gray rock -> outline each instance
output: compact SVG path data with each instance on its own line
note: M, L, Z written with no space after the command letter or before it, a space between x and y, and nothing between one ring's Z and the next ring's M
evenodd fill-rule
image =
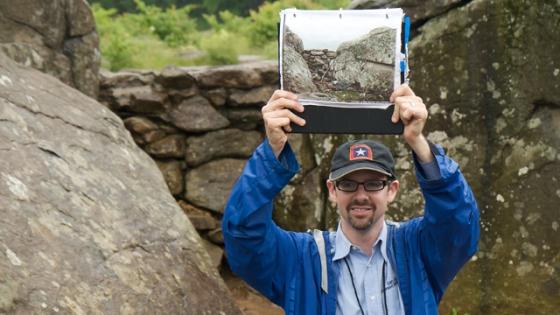
M151 120L145 117L141 116L132 116L134 117L129 117L124 120L125 126L131 133L136 143L140 145L144 145L147 143L151 143L163 139L166 135L164 131L160 130L158 126Z
M176 127L188 132L198 132L214 130L223 128L229 125L229 121L211 106L211 104L204 98L200 96L196 96L183 101L169 110L169 120Z
M225 129L214 131L198 137L189 137L186 142L187 146L185 158L189 166L194 167L208 161L218 158L230 157L239 158L246 158L250 156L254 150L262 141L262 136L260 132L254 131L243 131L236 129Z
M184 189L184 177L182 172L181 163L178 161L157 161L157 164L163 176L171 194L178 195L182 193Z
M169 193L162 176L152 160L135 145L120 119L100 104L48 75L19 65L0 53L0 213L0 238L2 242L0 314L38 314L49 313L72 314L180 314L186 311L196 314L212 313L241 314L235 305L195 230Z
M447 292L444 306L448 309L452 306L471 313L479 312L490 315L514 313L555 313L560 305L558 293L544 288L560 282L559 273L551 271L559 267L560 237L558 230L558 205L560 201L560 157L558 149L560 145L560 53L560 36L555 28L560 22L557 4L547 1L522 1L506 0L497 2L487 1L474 1L424 24L411 44L412 69L420 75L412 77L411 86L430 106L430 130L426 133L429 138L443 144L451 155L460 162L466 178L470 180L482 213L480 250L475 261L470 262ZM540 292L537 297L526 292Z
M219 107L225 105L227 97L227 91L223 88L217 88L219 89L215 89L207 91L205 93L206 98L209 99L214 106Z
M285 46L284 47L288 46L292 48L297 52L302 55L304 51L304 47L303 42L299 36L293 32L291 30L289 27L285 26L284 32L284 37L283 42Z
M222 159L209 162L187 172L186 179L186 190L185 199L194 205L208 209L218 213L223 213L224 208L231 189L235 181L241 172L245 164L245 160L233 159Z
M219 221L212 216L209 212L202 210L188 203L183 200L179 200L178 204L187 215L189 219L195 228L199 231L214 230L220 226Z
M309 93L316 92L317 88L312 80L312 75L304 58L294 49L289 46L284 46L283 51L283 56L282 65L283 69L282 73L283 79L283 89L295 93Z
M389 28L383 27L373 29L367 34L355 40L343 43L337 48L337 55L333 62L333 68L334 76L338 90L348 91L349 90L360 93L355 100L369 99L367 100L378 101L388 100L393 90L394 74L394 63L395 53L394 49L395 35L395 31ZM352 99L344 99L347 101Z
M230 128L231 127L237 128L243 130L253 130L260 126L264 124L262 116L260 109L246 108L236 108L234 109L227 109L219 111L231 122Z
M237 65L225 66L210 68L193 68L189 73L195 77L199 86L205 88L248 88L259 87L265 85L273 85L278 81L277 72L277 63L270 61L261 61L252 63Z
M235 106L262 106L266 104L276 89L276 86L265 86L248 90L231 89L230 94L228 100L228 105Z
M163 130L152 130L142 134L142 137L143 143L152 143L160 140L164 138L165 138L166 134Z
M188 90L192 88L196 83L194 77L188 73L185 69L172 66L168 66L163 69L156 78L156 82L160 84L164 87L169 89L180 90Z
M0 48L6 55L20 63L40 70L55 76L65 83L78 89L88 95L96 97L98 90L98 75L100 63L99 45L92 13L86 1L80 0L54 0L49 2L33 1L22 1L14 2L4 1L0 2Z
M158 129L158 126L153 121L148 118L140 116L135 116L124 119L124 123L127 129L132 132L139 134L144 134Z
M178 134L170 135L162 139L149 144L145 147L145 151L149 154L155 157L162 158L182 158L185 153L185 136Z
M219 245L223 245L224 243L223 235L222 233L222 229L220 228L218 228L207 233L206 236L212 243Z
M105 69L101 69L99 74L100 80L100 85L101 89L111 90L114 88L133 87L144 86L148 86L152 84L155 79L155 75L153 72L149 71L123 70L118 72L112 72Z
M224 255L224 251L221 247L214 244L204 239L202 239L203 246L204 246L210 257L212 264L215 268L219 268L221 264L222 259Z
M167 96L159 92L154 91L150 86L135 86L131 87L114 88L112 94L112 98L116 101L112 102L117 106L111 106L112 109L116 111L127 111L137 113L152 114L164 112L166 110L165 105Z

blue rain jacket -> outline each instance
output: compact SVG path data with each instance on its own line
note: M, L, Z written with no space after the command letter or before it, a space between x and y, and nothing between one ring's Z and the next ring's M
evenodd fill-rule
M222 226L227 259L231 269L248 283L276 304L282 307L287 315L298 314L335 314L338 273L338 266L332 262L332 246L328 232L314 233L290 232L279 228L272 220L273 200L300 168L291 147L287 144L278 159L274 155L266 139L252 155L235 185L228 201L222 222ZM438 314L438 305L447 287L459 270L477 250L479 235L479 213L475 199L456 162L447 157L440 146L431 145L441 173L441 179L426 181L416 164L416 175L425 200L425 212L423 216L404 222L394 224L388 222L388 256L397 275L406 315Z

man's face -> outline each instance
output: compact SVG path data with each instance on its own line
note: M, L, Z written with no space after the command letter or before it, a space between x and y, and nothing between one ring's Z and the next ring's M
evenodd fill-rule
M384 215L388 208L388 204L394 200L399 187L399 182L395 180L387 184L382 190L376 191L366 191L363 185L359 185L356 191L352 192L343 191L335 187L335 182L328 180L327 185L329 192L329 199L336 203L342 220L343 228L351 228L357 231L366 232L376 225L381 224L384 219ZM359 170L349 174L338 180L349 180L361 183L378 180L388 180L387 176L378 172L367 170Z

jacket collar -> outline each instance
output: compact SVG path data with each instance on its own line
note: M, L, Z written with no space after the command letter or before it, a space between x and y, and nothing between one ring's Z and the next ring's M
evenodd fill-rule
M335 252L334 251L333 262L344 258L350 254L352 247L357 247L352 244L347 238L343 232L341 226L340 221L336 233L336 237L334 246ZM381 253L384 260L388 261L387 250L387 227L384 221L382 228L378 238L373 245L373 254L378 247L381 251Z

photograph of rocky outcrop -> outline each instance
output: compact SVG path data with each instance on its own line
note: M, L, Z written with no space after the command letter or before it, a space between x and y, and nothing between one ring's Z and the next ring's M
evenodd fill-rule
M282 88L295 93L305 100L318 101L318 105L334 103L357 103L362 104L387 102L395 86L395 80L400 85L400 76L396 67L396 52L400 50L400 40L397 41L399 22L382 16L377 21L373 15L366 19L357 19L346 10L343 15L334 11L329 15L322 11L314 15L313 11L298 11L297 14L286 14L283 20L282 30L281 69Z

